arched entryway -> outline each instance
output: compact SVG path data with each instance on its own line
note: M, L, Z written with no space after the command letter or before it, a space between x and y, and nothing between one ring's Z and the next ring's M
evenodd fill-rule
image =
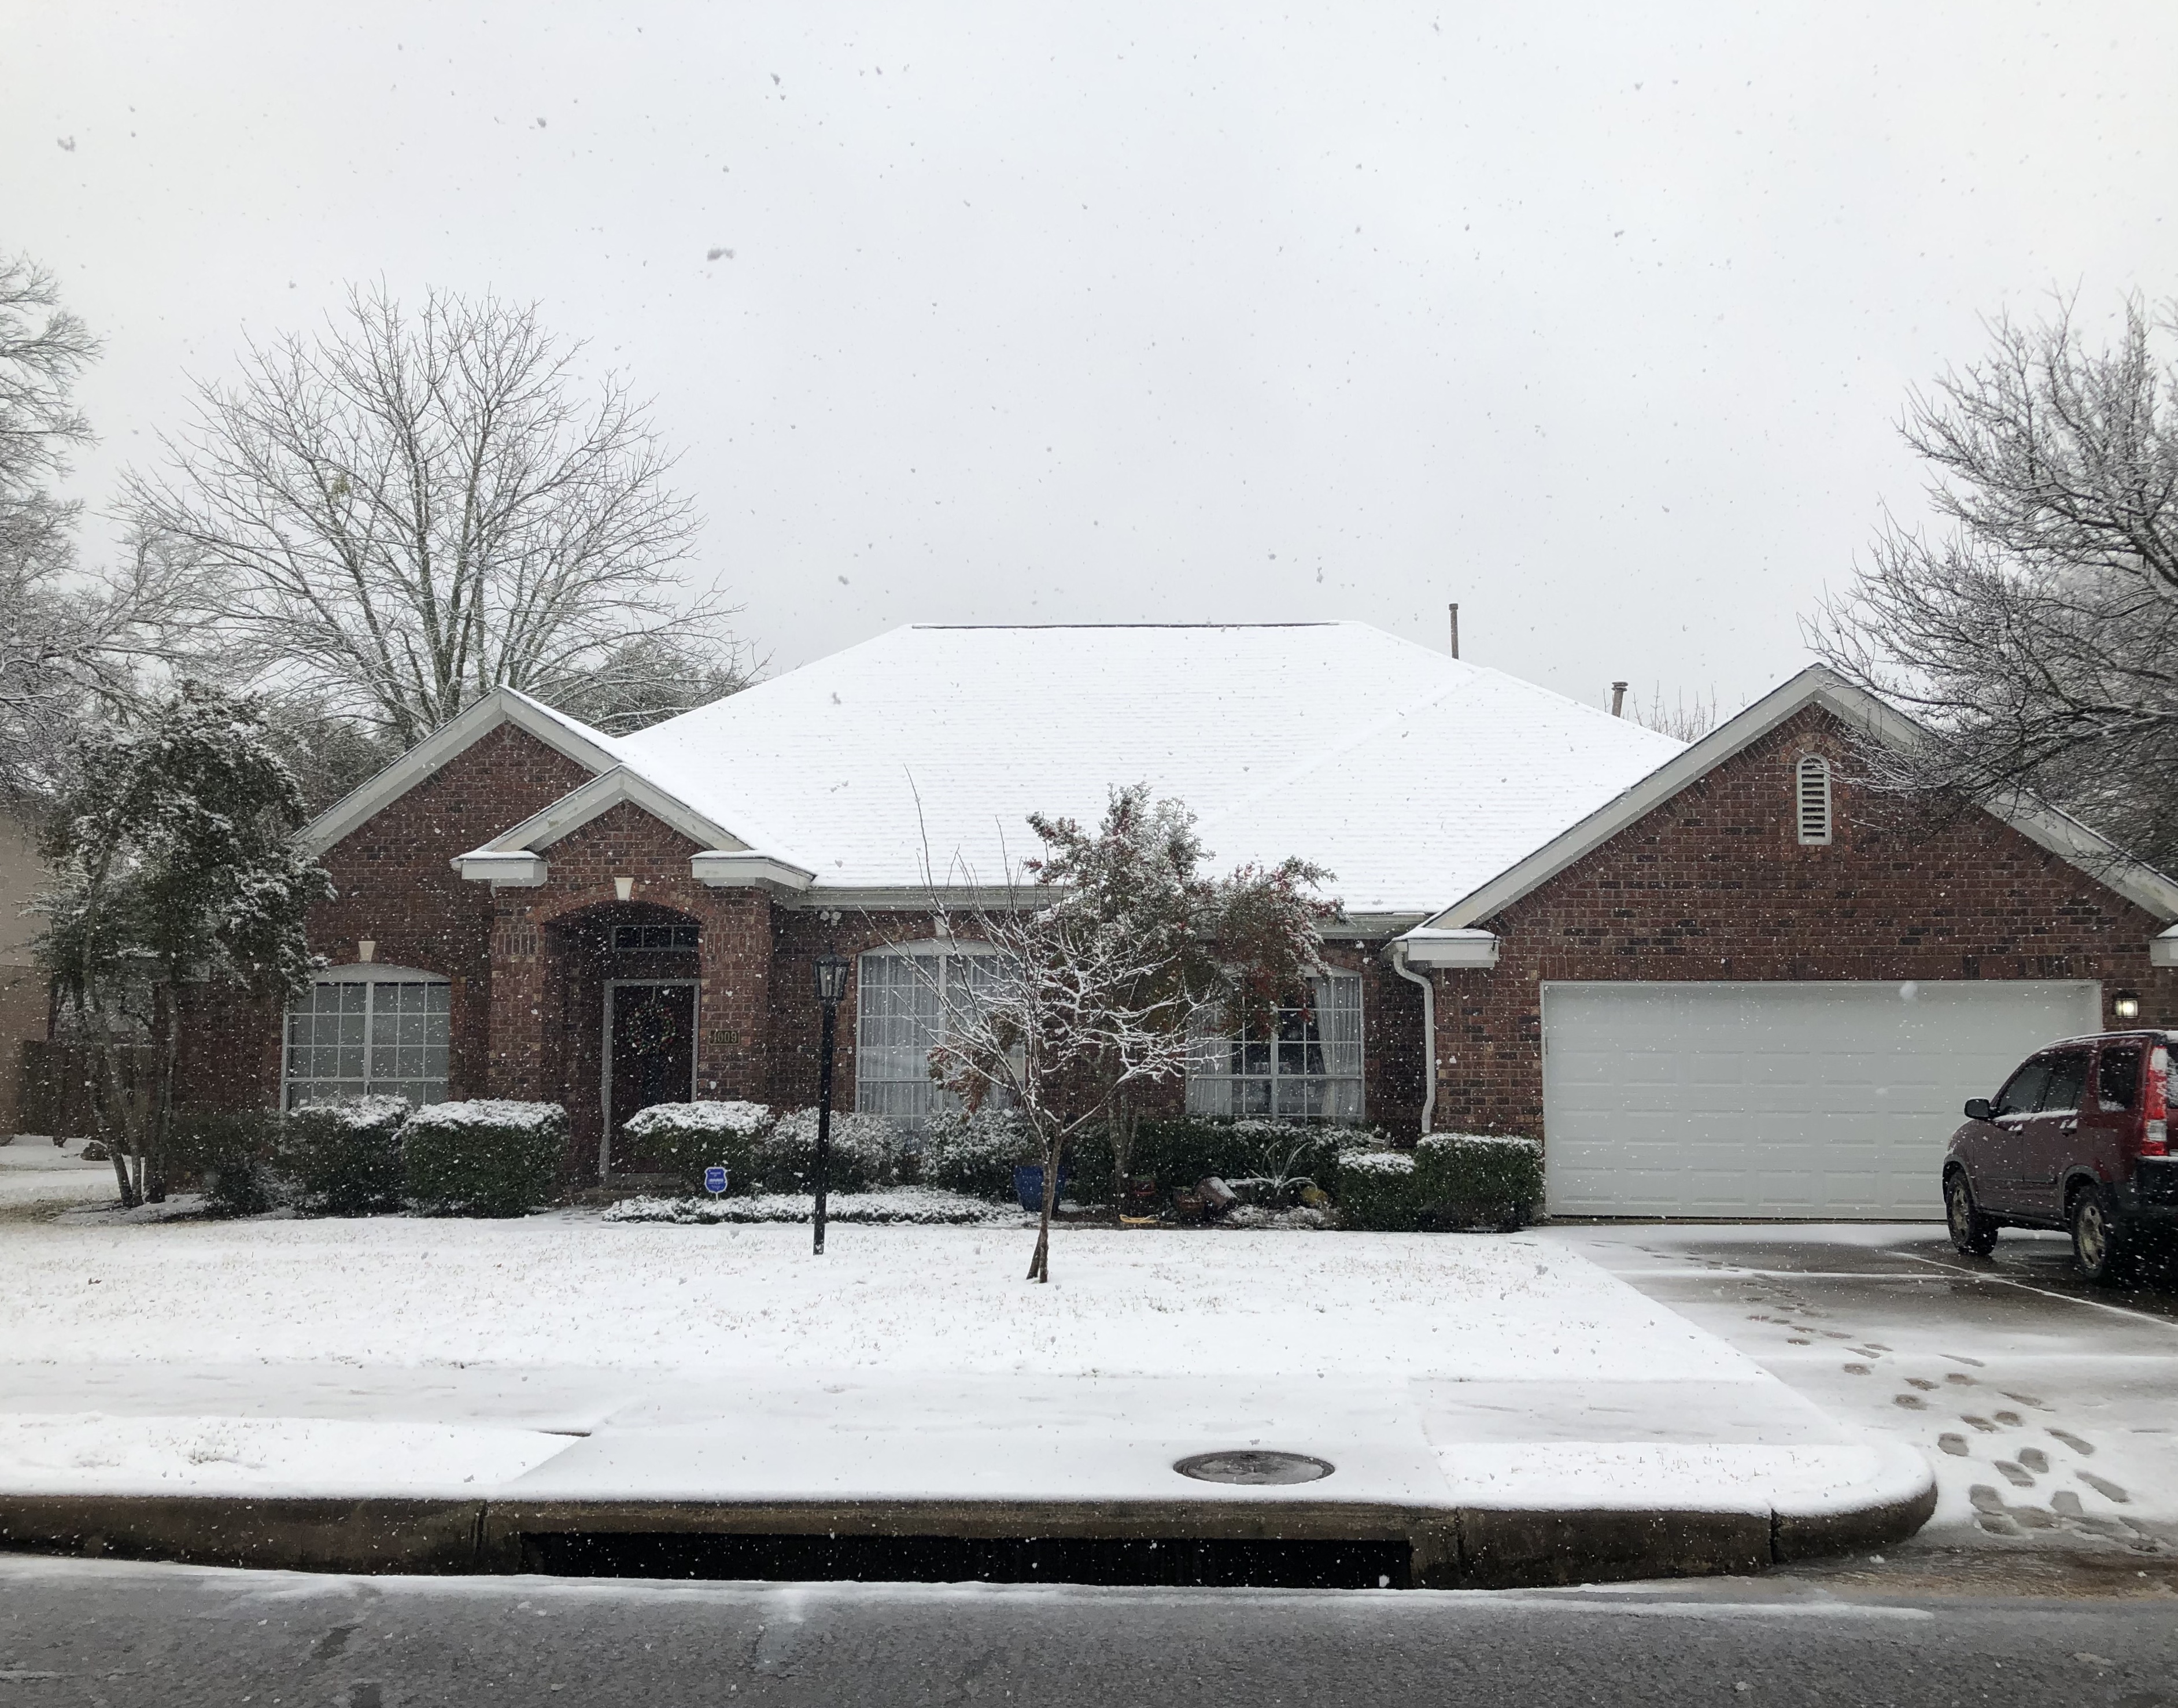
M650 1160L632 1151L619 1130L631 1115L655 1103L691 1101L696 1091L698 1025L700 1017L700 928L696 919L657 904L632 902L594 907L556 920L546 927L547 997L560 1011L559 1099L569 1112L576 1156L593 1166L597 1181L650 1171Z

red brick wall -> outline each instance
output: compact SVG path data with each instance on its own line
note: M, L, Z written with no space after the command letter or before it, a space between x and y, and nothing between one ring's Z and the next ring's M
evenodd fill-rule
M2142 994L2143 1024L2178 1023L2178 973L2149 969L2146 944L2162 923L1986 813L1934 814L1859 794L1850 781L1856 765L1846 730L1825 712L1809 707L1484 925L1502 939L1497 969L1436 974L1437 1129L1542 1133L1540 987L1545 980L2093 979ZM1794 818L1794 764L1809 752L1832 762L1835 839L1828 847L1801 847Z
M512 724L501 724L348 834L321 857L339 893L312 910L308 929L312 947L336 965L354 961L359 939L375 940L376 961L439 973L451 980L451 1089L456 1098L484 1094L484 1061L489 1018L489 942L494 912L490 886L462 881L450 863L588 780L589 772ZM187 1056L177 1067L182 1093L192 1106L225 1107L276 1103L281 1059L280 1020L276 1007L213 995L200 1022L186 1029Z

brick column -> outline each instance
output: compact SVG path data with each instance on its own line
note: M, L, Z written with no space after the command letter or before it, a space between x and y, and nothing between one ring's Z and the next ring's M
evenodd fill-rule
M523 1100L546 1100L555 1094L545 1084L545 1056L543 1021L544 970L540 927L534 922L531 889L512 889L495 893L490 954L490 1034L484 1094L490 1097Z
M769 1101L770 1094L769 1048L770 990L774 974L772 903L759 890L737 888L708 891L689 904L701 923L700 983L697 1047L697 1080L700 1096L708 1099Z

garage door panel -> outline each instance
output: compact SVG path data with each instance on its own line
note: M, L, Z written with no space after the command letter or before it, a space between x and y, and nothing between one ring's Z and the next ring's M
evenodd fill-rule
M1940 1156L1966 1097L1991 1094L2013 1065L2040 1044L2099 1026L2100 988L2090 981L1547 984L1543 990L1546 1152L1549 1207L1555 1214L1879 1217L1937 1215Z

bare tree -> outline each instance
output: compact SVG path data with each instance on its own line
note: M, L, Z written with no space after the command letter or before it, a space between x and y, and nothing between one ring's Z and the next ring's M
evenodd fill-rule
M1907 752L1871 749L1868 761L1877 784L1916 796L1994 802L2037 797L2075 813L2148 859L2178 859L2178 371L2171 358L2178 302L2152 311L2137 297L2127 300L2122 332L2109 347L2089 347L2075 326L2069 302L2044 324L1992 323L1990 355L1911 398L1902 433L1930 467L1929 504L1946 527L1934 535L1887 520L1848 592L1827 602L1810 630L1810 644L1841 674L1915 712L1927 734Z
M199 385L194 423L166 440L167 466L129 482L129 500L140 527L186 544L205 577L199 612L234 679L276 695L304 696L320 713L353 718L405 747L497 685L514 686L556 704L604 707L622 727L697 704L689 696L741 684L746 662L715 591L686 601L679 576L698 527L689 502L666 485L671 462L639 401L610 373L586 396L575 367L581 348L549 336L529 307L433 292L413 318L383 292L357 292L325 335L249 346L238 382Z
M957 932L933 887L933 906L945 934L977 939L991 951L970 999L952 1001L930 1057L933 1076L973 1110L993 1105L1019 1110L1037 1141L1042 1166L1042 1216L1027 1279L1041 1282L1049 1280L1049 1236L1061 1162L1070 1138L1108 1115L1134 1089L1183 1077L1191 1051L1189 1022L1194 1004L1170 966L1179 947L1098 922L1083 912L1044 904L1049 899L1010 891L1002 904L974 908Z
M1645 707L1637 701L1632 713L1634 721L1648 728L1688 744L1699 740L1717 725L1719 719L1718 705L1713 690L1705 701L1698 690L1689 704L1683 693L1668 705L1663 699L1660 685L1654 689Z
M164 635L186 567L165 543L138 538L119 566L93 578L79 572L76 542L81 501L59 498L52 488L68 473L68 454L91 440L90 424L74 401L74 383L98 352L98 344L79 318L62 307L53 276L25 257L0 259L0 794L14 799L50 797L65 760L65 737L97 703L133 699L142 665L166 655Z

